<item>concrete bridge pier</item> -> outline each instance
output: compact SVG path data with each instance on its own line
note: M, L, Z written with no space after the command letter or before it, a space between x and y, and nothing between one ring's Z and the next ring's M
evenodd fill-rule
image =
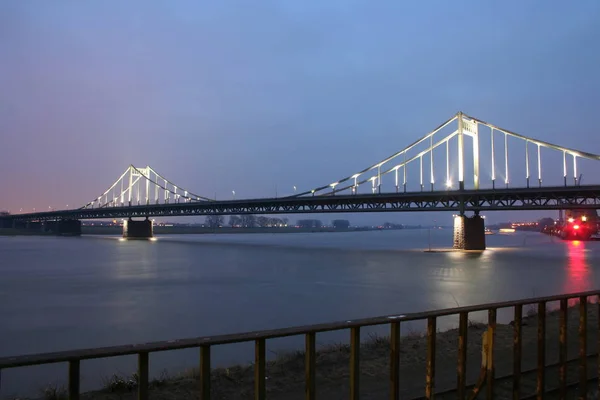
M123 226L123 238L134 239L148 239L153 237L153 222L147 218L141 221L135 221L130 218L124 221Z
M44 231L44 225L41 223L43 222L35 221L27 221L29 222L25 222L24 227L25 230L30 231Z
M486 248L484 219L477 213L471 217L468 217L463 214L454 216L453 248L463 250L485 250Z
M13 220L12 223L12 225L8 228L15 229L27 229L27 223L22 221Z

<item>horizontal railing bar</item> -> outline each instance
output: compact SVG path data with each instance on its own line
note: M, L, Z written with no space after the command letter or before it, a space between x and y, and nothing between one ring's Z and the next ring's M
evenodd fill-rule
M317 333L361 327L384 325L393 322L401 322L423 320L432 317L443 317L468 312L486 311L493 308L499 309L542 302L551 302L600 295L600 290L526 299L459 307L415 313L400 314L337 322L258 331L244 333L219 335L186 339L145 343L134 345L126 345L94 348L8 357L0 358L0 369L82 360L132 355L144 352L155 352L229 344L255 341L259 339L270 339L301 335L308 333Z

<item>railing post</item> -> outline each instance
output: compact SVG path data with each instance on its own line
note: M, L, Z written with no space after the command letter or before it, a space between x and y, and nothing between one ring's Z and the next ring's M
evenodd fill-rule
M426 373L426 382L425 395L426 399L430 400L434 398L435 378L435 366L436 344L436 317L428 317L427 322L427 350Z
M523 306L521 304L514 306L514 327L513 350L513 400L520 400L521 376L521 361L522 357L521 353L522 347L522 312Z
M359 377L360 373L360 327L351 327L350 354L350 400L358 400L359 398L360 387L359 383L360 381Z
M494 348L496 325L496 316L497 312L495 308L493 308L488 310L488 354L486 366L487 366L487 380L486 384L487 388L487 399L492 400L494 396L494 381L495 377L494 358Z
M149 369L149 356L148 352L140 352L138 355L138 400L147 400L148 398Z
M559 383L560 399L566 399L566 388L567 366L567 336L568 332L567 328L568 314L568 299L561 299L560 304L559 329Z
M600 332L600 295L596 297L597 302L598 320L598 332ZM598 377L600 377L600 355L597 360ZM600 334L598 337L598 346L597 348L600 353ZM598 379L598 386L597 388L599 394L600 392L600 379Z
M200 349L200 400L210 400L211 382L211 361L210 346L201 346Z
M466 395L466 363L467 345L468 323L468 312L461 312L459 322L458 354L457 373L457 382L458 400L464 400Z
M539 400L543 399L545 390L545 344L546 306L546 302L538 302L538 320L537 343L537 372L536 395Z
M579 385L579 398L584 399L587 397L587 296L580 296L579 313L579 318L579 356L580 358L579 375L580 380Z
M69 387L68 392L68 396L69 400L78 400L80 392L80 360L70 360L69 363L68 373L69 377L69 381L68 383Z
M255 342L255 353L254 378L254 382L255 400L266 400L265 372L265 366L266 350L265 339L257 339Z
M313 332L308 332L305 337L305 400L315 400L315 383L316 378L315 374L316 364L316 334Z
M390 400L400 400L400 395L399 381L400 377L400 322L391 322L390 343Z

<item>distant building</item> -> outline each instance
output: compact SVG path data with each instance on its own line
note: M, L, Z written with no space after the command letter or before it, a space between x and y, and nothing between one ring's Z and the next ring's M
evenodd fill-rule
M348 220L338 219L332 221L332 226L336 229L343 229L341 230L348 229L350 225L350 224Z
M9 212L5 211L0 211L0 217L2 217L9 216L10 214Z

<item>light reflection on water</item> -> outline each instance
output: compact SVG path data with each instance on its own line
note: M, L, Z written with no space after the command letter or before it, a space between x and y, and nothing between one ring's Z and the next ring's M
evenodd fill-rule
M596 272L600 242L562 242L550 237L533 233L486 236L489 247L484 253L424 252L430 246L434 249L447 248L451 243L451 230L407 231L296 234L186 235L160 237L157 241L120 241L118 237L102 238L38 238L30 237L0 238L0 322L0 356L200 336L420 311L529 297L588 290L598 287ZM18 390L32 379L40 383L64 378L64 370L50 367L25 372L21 370L3 372L2 395ZM134 370L135 359L122 361L106 360L84 363L84 388L97 385L101 376L113 373L116 368L125 372ZM180 368L197 364L197 351L152 355L151 362L154 373L163 368ZM213 356L216 364L252 360L252 346L240 346L218 348ZM269 351L302 344L302 338L287 338L269 344ZM346 340L346 332L318 336L321 343ZM455 326L457 321L446 319L438 324L441 329ZM509 313L499 312L499 320L509 322ZM386 333L388 328L375 328L366 332ZM406 328L417 330L422 326L416 323Z
M589 287L589 281L592 276L592 272L587 260L587 255L592 252L590 246L586 246L587 242L577 241L566 242L568 263L567 270L568 279L564 280L565 285L564 292L577 292L585 290ZM577 299L569 300L569 305L573 305L577 303Z

